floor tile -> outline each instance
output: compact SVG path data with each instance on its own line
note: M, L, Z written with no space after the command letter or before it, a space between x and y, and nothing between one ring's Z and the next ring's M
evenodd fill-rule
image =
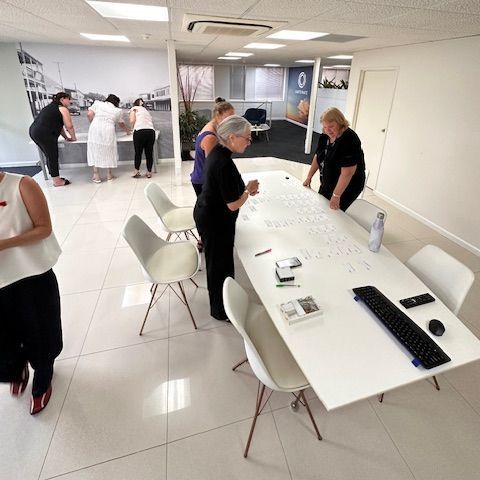
M130 247L126 246L127 247L116 248L113 254L111 262L108 269L104 284L104 288L130 285L147 282L143 273L140 262Z
M76 293L101 289L113 254L113 249L99 250L92 252L64 253L63 252L54 268L58 280L60 292L62 294Z
M63 342L63 349L58 359L79 356L97 303L100 291L92 291L77 294L63 295L61 299L62 324Z
M410 240L401 242L389 244L387 247L390 252L397 257L400 261L405 262L414 254L424 247L424 244L419 240Z
M367 401L357 403L351 406L326 413L318 401L312 400L310 404L318 427L323 437L322 442L316 438L311 422L305 409L301 406L297 412L293 412L288 408L273 412L286 457L294 480L311 480L321 478L332 480L354 479L359 480L414 480L414 477Z
M167 358L168 354L166 341L158 341L131 347L113 350L81 357L76 368L69 391L50 446L41 477L43 479L109 460L138 451L164 444L166 439L167 377Z
M52 382L53 389L52 396L48 405L44 410L35 416L29 414L31 389L31 381L23 396L19 398L10 397L8 384L0 384L0 417L2 425L0 432L0 440L2 459L0 463L0 478L7 480L37 480L57 422L76 361L75 359L56 361L54 378Z
M251 419L245 421L226 426L172 443L168 445L168 480L221 480L225 479L290 480L288 469L272 416L267 413L258 419L248 458L244 460L243 453L251 424Z
M170 338L169 375L170 382L181 382L184 397L181 401L182 408L169 411L168 441L171 441L214 428L236 421L251 417L254 411L257 386L257 380L251 372L232 372L231 367L244 357L243 341L231 325L197 332L187 335Z
M382 404L375 400L371 402L386 429L412 471L417 480L449 480L453 479L476 480L480 469L480 458L478 454L478 440L480 436L480 417L450 385L442 377L438 379L442 390L438 391L428 382L424 381L387 393Z
M475 279L469 292L466 297L459 314L463 318L480 330L480 272L475 272Z
M166 446L162 446L135 453L123 457L63 475L54 478L60 480L132 480L136 479L141 480L162 480L166 479Z
M101 292L83 348L82 354L87 354L95 352L167 338L168 334L169 299L168 293L158 301L149 313L143 336L138 336L150 299L149 284L135 285L106 289Z
M116 246L121 231L123 227L123 222L100 222L93 224L76 224L72 229L62 246L62 250L67 253L78 252L94 252L100 249L113 248Z
M109 201L89 204L78 219L77 224L96 223L102 222L119 221L124 222L126 218L127 212L130 205L130 200L124 200L122 201Z

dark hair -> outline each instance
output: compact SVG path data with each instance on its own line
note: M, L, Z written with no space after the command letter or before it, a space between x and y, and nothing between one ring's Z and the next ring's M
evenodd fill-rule
M215 103L227 102L226 101L224 98L220 97L216 97L215 99Z
M143 99L142 98L138 98L134 101L133 105L136 106L141 106L141 102L143 104L145 103Z
M56 103L57 105L61 105L61 101L64 97L65 98L71 99L71 95L65 92L58 92L58 93L53 95L52 98L52 103Z
M113 94L109 94L105 101L105 102L109 102L113 104L115 107L119 107L120 100L119 97Z

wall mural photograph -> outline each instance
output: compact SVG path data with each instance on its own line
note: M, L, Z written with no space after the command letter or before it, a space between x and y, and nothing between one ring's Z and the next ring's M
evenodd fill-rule
M101 47L91 48L80 46L20 43L17 47L18 58L21 65L26 90L33 116L36 117L42 108L49 104L53 94L62 91L70 94L72 101L69 109L78 140L86 140L89 126L87 115L88 108L96 100L104 101L110 93L119 97L124 119L128 126L128 113L136 99L142 98L153 119L154 128L159 131L158 148L159 158L173 158L173 146L170 90L166 50L156 50ZM77 158L63 159L64 163L76 163ZM124 161L122 151L119 158Z

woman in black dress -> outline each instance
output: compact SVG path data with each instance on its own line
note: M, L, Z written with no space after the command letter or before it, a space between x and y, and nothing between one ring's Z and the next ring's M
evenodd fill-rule
M71 99L70 95L64 92L59 92L53 96L52 103L42 109L30 127L29 132L31 138L44 154L46 158L48 169L53 181L54 187L62 186L70 184L69 180L59 176L58 151L58 138L60 134L68 141L76 141L76 136L69 110Z
M318 146L306 179L302 185L310 188L311 180L316 171L320 169L320 186L319 193L330 200L330 208L345 210L350 206L363 190L365 181L365 169L364 156L361 146L361 141L355 132L349 128L349 123L338 109L333 107L326 110L321 117L323 132L320 136Z
M243 153L251 141L251 124L242 117L234 115L222 121L217 128L218 143L206 158L202 191L197 200L194 211L194 217L198 231L202 238L206 260L207 276L207 284L209 293L211 316L218 320L228 320L223 304L222 291L224 280L229 276L234 277L234 268L233 251L236 221L239 209L247 200L250 195L256 195L258 191L258 180L251 180L245 185L232 159L232 153Z

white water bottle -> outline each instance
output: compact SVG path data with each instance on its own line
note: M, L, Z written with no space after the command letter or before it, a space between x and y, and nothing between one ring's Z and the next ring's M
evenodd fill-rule
M380 248L384 232L384 213L378 212L375 220L371 228L370 233L368 245L369 250L373 252L378 252Z

